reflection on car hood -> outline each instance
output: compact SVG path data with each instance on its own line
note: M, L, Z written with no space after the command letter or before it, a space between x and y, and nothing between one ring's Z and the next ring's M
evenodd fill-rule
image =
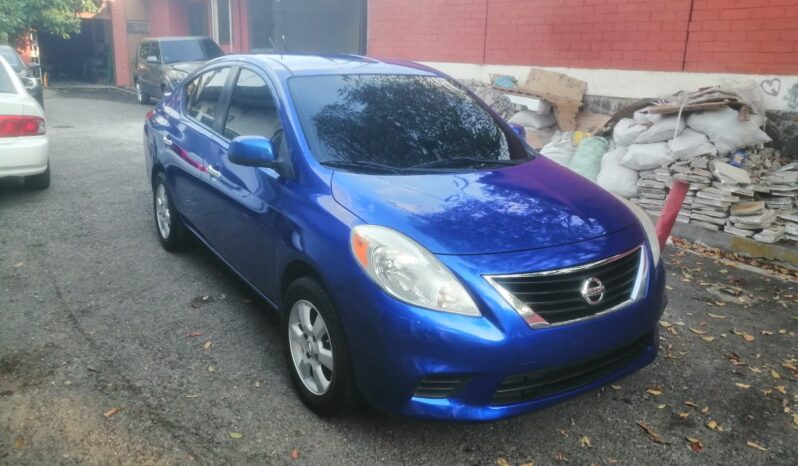
M174 62L168 64L171 68L186 72L186 73L190 73L206 63L205 61L189 61L187 62Z
M341 204L367 223L391 227L409 236L435 254L481 254L528 250L566 244L604 236L625 228L636 222L634 214L612 195L580 176L543 157L538 157L533 161L516 166L488 171L402 176L380 176L336 171L333 177L333 197Z

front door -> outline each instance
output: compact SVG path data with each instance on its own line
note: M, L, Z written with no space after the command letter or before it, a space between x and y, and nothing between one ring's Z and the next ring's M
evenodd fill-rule
M217 224L213 238L209 238L214 248L247 280L264 294L272 278L275 228L277 211L285 180L272 169L241 166L229 162L226 152L207 160L215 197L208 202L207 211ZM278 146L281 139L282 125L273 94L265 79L253 70L241 68L233 83L228 109L223 118L222 136L229 142L237 136L251 135L267 137L277 144L278 156L287 156L287 148Z

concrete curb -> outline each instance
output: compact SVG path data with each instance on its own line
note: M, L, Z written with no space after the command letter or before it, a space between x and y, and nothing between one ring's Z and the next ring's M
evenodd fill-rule
M748 257L761 258L780 261L798 268L798 246L789 243L769 244L763 243L746 238L739 237L720 231L712 231L693 224L685 224L677 222L674 226L671 236L678 238ZM655 222L659 219L655 216L651 216Z

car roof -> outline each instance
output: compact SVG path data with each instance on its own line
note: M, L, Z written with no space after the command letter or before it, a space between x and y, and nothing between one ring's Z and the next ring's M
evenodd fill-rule
M401 60L379 60L368 57L350 54L318 55L288 54L262 54L260 55L228 55L219 59L220 61L239 60L254 62L269 69L285 78L292 76L327 75L342 74L390 74L423 75L433 76L438 74L435 70L413 62Z
M187 40L210 40L210 38L206 36L166 36L162 37L149 37L142 39L141 43L148 42L178 41Z

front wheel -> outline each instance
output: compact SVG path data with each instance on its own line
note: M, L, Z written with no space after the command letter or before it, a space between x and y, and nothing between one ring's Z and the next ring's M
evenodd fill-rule
M161 244L166 250L172 252L184 249L188 246L188 237L186 229L179 214L175 210L167 184L166 179L163 173L157 173L153 186L153 207L157 233Z
M144 105L148 105L150 102L150 96L143 91L140 82L136 81L135 86L136 98L138 103Z
M338 317L331 300L319 282L309 277L297 279L286 291L284 302L283 317L284 352L292 381L305 405L316 414L322 416L331 416L355 404L354 385L346 342Z

